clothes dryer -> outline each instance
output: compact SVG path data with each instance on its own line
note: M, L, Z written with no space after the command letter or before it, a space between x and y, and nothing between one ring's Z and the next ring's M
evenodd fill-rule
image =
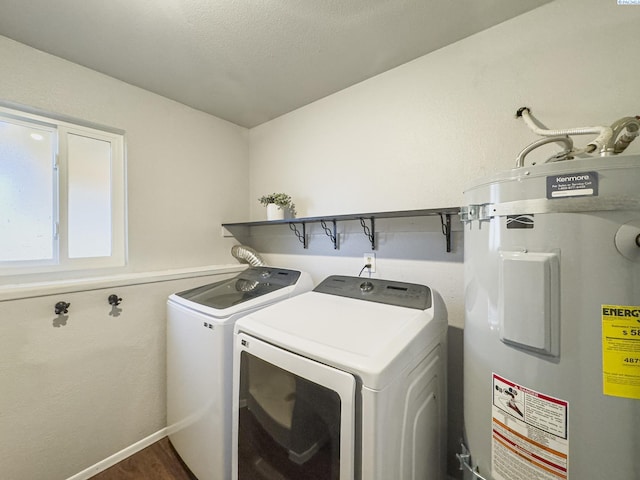
M445 478L446 432L446 344L447 316L444 303L436 292L425 286L407 283L354 277L332 276L323 281L316 289L246 316L236 323L234 337L233 418L233 480L281 479L366 480L413 479L441 480Z
M181 458L199 480L229 480L231 473L231 462L232 348L234 323L240 318L267 306L311 289L313 285L309 275L299 271L268 267L252 267L232 278L171 295L167 302L167 426L169 439Z

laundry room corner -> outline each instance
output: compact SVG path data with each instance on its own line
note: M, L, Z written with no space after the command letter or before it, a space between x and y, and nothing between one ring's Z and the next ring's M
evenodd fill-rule
M197 0L93 2L0 0L0 391L0 480L176 480L251 480L410 480L409 468L423 473L421 480L639 480L637 455L640 426L640 69L640 0L570 0L250 2ZM160 457L145 455L159 445Z

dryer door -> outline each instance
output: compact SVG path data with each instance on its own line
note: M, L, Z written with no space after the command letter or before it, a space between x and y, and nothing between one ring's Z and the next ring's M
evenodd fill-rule
M238 480L273 479L297 480L302 479L352 480L354 476L355 411L354 404L356 381L352 375L279 348L243 333L235 334L234 364L233 478Z

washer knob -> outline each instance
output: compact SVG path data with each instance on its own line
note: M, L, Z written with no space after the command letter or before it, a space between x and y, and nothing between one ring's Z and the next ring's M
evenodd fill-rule
M373 283L369 281L364 281L360 286L361 291L364 293L372 291L374 287L374 285Z

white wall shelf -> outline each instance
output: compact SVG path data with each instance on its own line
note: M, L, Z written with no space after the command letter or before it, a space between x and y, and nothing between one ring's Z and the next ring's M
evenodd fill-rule
M335 249L339 249L337 230L337 223L345 221L359 221L365 234L370 242L372 250L376 250L375 220L386 218L400 218L434 216L439 216L442 224L442 232L446 239L446 251L451 253L451 215L459 215L460 207L447 207L432 209L408 210L356 214L334 215L277 220L229 223L221 224L232 234L240 228L279 225L288 225L305 249L308 248L307 229L307 224L319 223L331 241Z

